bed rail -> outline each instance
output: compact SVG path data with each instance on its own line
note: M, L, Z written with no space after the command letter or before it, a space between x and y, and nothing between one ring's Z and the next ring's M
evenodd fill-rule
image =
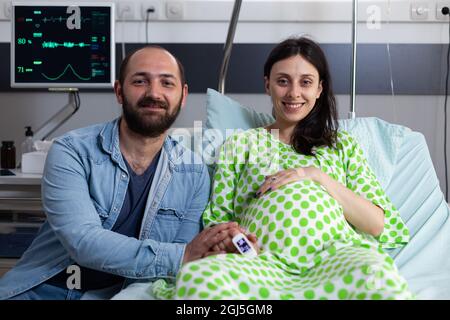
M231 54L232 48L236 27L238 21L242 0L236 0L233 9L230 23L227 36L226 42L224 48L224 54L220 72L218 90L221 94L225 94L225 85L226 77L228 69L229 61Z
M352 56L351 79L350 106L349 119L355 119L356 115L356 110L355 112L356 104L356 81L357 59L357 33L358 11L358 0L353 0L352 11Z

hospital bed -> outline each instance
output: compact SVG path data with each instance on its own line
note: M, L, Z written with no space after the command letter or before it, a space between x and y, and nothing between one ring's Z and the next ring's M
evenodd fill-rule
M358 140L371 167L389 197L399 211L410 231L411 241L402 248L389 251L401 273L407 280L411 289L419 299L450 299L450 209L443 196L424 136L403 126L390 123L377 118L358 118L339 121L340 128L349 132ZM242 130L266 125L274 120L270 114L259 113L252 109L241 105L236 101L209 88L207 95L207 119L205 127L201 131L197 128L183 131L174 130L175 137L187 147L202 155L212 172L220 144L218 140L226 138L234 130ZM184 133L190 131L189 135Z
M397 207L411 234L411 241L404 247L390 251L389 254L393 257L400 272L407 280L411 289L419 299L450 299L450 209L441 191L424 136L420 132L415 132L406 127L389 123L377 118L356 118L355 105L356 88L357 24L358 1L353 0L352 15L352 64L349 120L340 120L340 127L349 132L357 139L378 179L393 203ZM207 93L207 114L206 129L211 128L220 129L224 135L226 129L246 129L266 125L272 121L271 115L258 113L225 96L225 78L233 40L242 0L236 0L233 10L224 51L224 55L219 82L219 92L209 89ZM212 141L205 141L209 135L203 135L202 146Z
M420 299L450 299L450 209L443 196L424 136L406 127L386 122L377 118L355 118L356 45L356 1L354 1L353 13L352 56L351 119L339 121L340 128L350 132L359 142L369 163L378 179L410 230L411 241L404 247L389 251L401 273L408 282L411 290ZM184 128L172 130L172 135L184 145L201 155L209 167L211 174L214 169L214 160L220 147L220 142L230 134L230 130L243 130L266 125L274 120L271 115L257 112L224 95L225 89L225 79L240 8L241 0L236 0L224 50L224 56L219 79L219 92L211 89L207 90L207 119L204 128ZM151 299L149 286L136 284L134 288L132 284L130 289L126 289L117 297L123 299Z

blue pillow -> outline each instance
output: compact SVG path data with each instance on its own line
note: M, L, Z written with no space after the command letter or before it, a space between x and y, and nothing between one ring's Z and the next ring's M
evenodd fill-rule
M244 106L232 99L212 89L208 88L207 91L207 112L206 129L219 129L224 138L227 130L236 129L240 129L245 130L258 127L265 126L275 121L271 115L264 113L260 113Z
M246 108L236 101L208 87L207 92L207 118L206 123L201 140L201 149L196 145L196 149L201 151L200 153L204 161L208 166L211 175L214 171L215 165L220 148L227 138L236 132L267 125L275 121L271 115L263 113L258 113L250 108Z

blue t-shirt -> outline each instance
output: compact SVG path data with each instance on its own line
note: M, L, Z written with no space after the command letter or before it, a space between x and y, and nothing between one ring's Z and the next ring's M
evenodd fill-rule
M138 238L146 204L147 199L156 169L160 154L160 151L155 157L152 162L142 175L137 175L127 162L123 156L123 158L128 170L130 179L121 211L114 225L111 230L118 233L131 237ZM116 275L80 266L81 282L81 291L93 290L108 287L118 283L123 280L123 277ZM64 270L46 282L66 289L66 283L67 277L71 275Z

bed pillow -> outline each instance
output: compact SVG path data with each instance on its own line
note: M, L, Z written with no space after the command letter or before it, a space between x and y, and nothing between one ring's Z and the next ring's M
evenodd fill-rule
M195 146L195 150L201 150L200 154L202 155L203 160L208 166L211 175L214 171L215 165L220 147L225 141L229 137L236 132L267 125L273 122L274 118L269 114L257 112L250 108L245 107L236 101L226 96L221 94L215 90L207 88L207 118L201 141L201 147Z
M272 115L257 112L250 108L245 107L236 101L212 89L208 88L207 91L207 112L206 129L219 129L224 136L227 130L238 129L245 130L266 125L272 123L274 119Z

